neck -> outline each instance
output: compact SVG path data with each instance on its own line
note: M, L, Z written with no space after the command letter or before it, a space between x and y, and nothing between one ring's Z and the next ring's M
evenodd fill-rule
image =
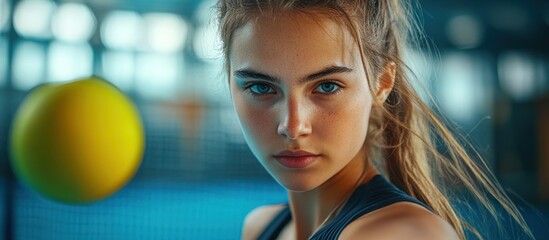
M376 168L366 163L365 158L352 161L339 172L331 178L318 187L312 190L304 192L297 192L289 191L288 195L290 206L292 213L292 221L289 226L295 231L296 240L307 239L311 236L321 227L335 217L336 213L344 204L353 191L359 186L367 182L377 174Z

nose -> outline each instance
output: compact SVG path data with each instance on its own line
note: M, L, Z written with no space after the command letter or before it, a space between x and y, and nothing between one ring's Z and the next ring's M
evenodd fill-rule
M311 112L310 107L306 106L304 102L294 98L293 99L289 97L287 101L281 111L280 115L281 119L279 123L277 131L279 135L281 135L291 140L295 140L299 138L311 134L312 128L310 121L311 117Z

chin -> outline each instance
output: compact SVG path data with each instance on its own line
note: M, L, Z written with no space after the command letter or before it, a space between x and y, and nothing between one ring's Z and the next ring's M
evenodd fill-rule
M298 176L292 175L294 176L279 176L277 177L273 176L276 181L283 187L288 191L299 192L305 192L316 189L318 187L322 184L318 179L311 178L311 177Z

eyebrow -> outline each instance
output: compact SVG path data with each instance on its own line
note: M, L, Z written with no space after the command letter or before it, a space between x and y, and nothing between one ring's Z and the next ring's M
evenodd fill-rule
M317 72L308 75L304 78L299 81L304 82L310 81L327 76L332 74L341 73L349 73L353 71L353 69L343 66L329 66ZM271 76L267 74L261 73L257 71L246 68L234 71L235 76L241 78L247 78L263 80L277 83L280 82L280 79L274 76Z

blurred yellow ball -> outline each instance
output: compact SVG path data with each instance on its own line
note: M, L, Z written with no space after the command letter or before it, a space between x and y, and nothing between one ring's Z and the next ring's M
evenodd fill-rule
M108 197L124 186L135 174L141 162L144 145L144 136L142 124L137 110L129 98L111 84L99 78L93 77L66 83L50 83L37 87L30 92L18 110L12 126L10 151L12 167L18 178L45 197L65 203L78 204L88 203Z

